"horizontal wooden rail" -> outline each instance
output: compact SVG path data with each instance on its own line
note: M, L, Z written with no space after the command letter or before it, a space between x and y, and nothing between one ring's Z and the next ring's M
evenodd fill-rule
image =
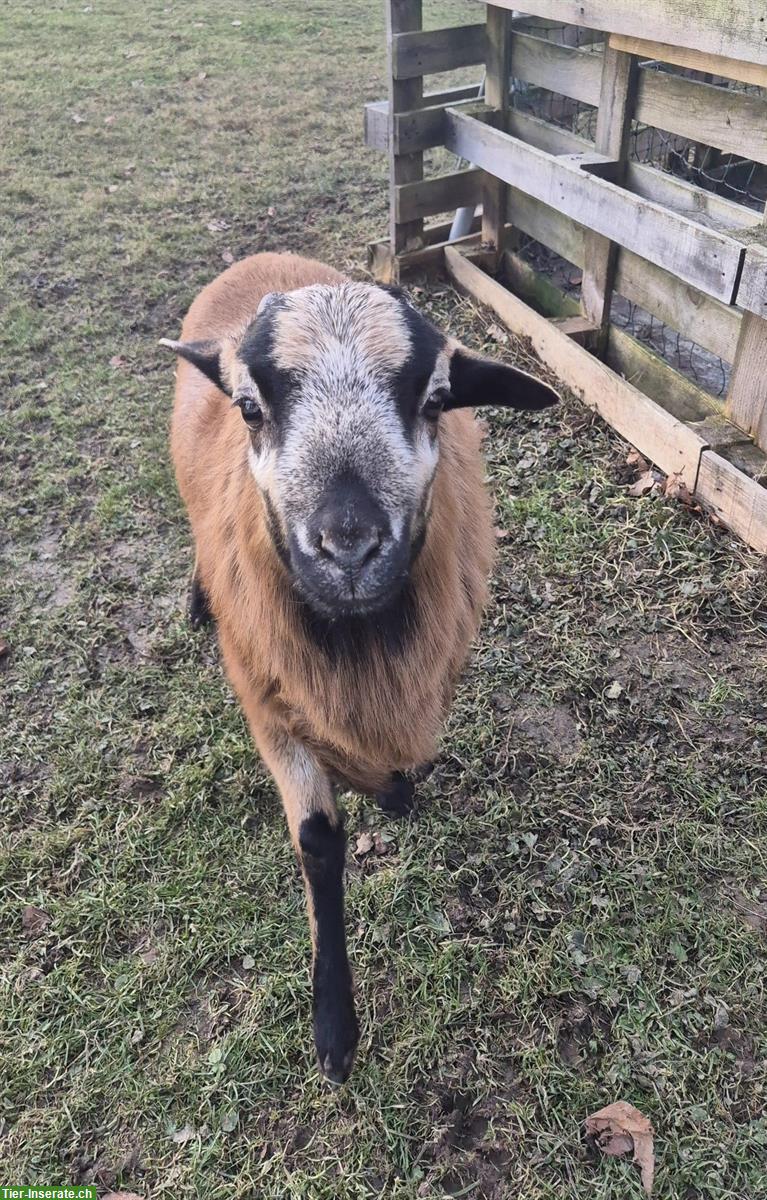
M681 77L647 67L640 69L635 115L640 122L761 163L767 163L767 100L761 97ZM525 34L516 34L512 44L512 75L529 83L593 106L599 104L602 63L602 51L564 46Z
M395 213L397 221L405 221L449 211L456 208L477 204L481 198L483 171L471 169L434 177L421 181L400 185L395 190Z
M763 65L767 64L767 42L765 38L765 0L677 0L672 5L666 0L644 0L640 3L633 0L530 0L525 10L534 9L534 15L558 22L601 29L608 32L643 38L650 30L657 41L695 49L705 53L738 59ZM517 9L519 0L493 0L498 7Z
M392 68L395 79L407 79L473 65L484 63L486 51L486 36L484 23L466 26L450 27L433 31L416 31L396 34L392 40Z
M738 59L733 59L696 50L619 34L610 34L609 45L616 50L633 54L647 61L660 61L705 73L724 77L749 84L767 88L767 64L761 66Z
M477 98L479 83L424 94L422 107L411 112L395 114L395 153L407 153L439 145L443 127L442 114L446 105L454 105L462 101ZM365 143L369 148L384 152L388 150L389 132L389 106L387 100L367 102L364 106L364 133Z
M637 194L656 201L696 219L702 218L725 229L748 228L762 224L762 213L722 197L667 172L644 164L630 162L627 166L627 187ZM519 110L512 110L509 116L509 132L534 146L554 154L575 153L588 153L594 149L594 144L579 135Z
M744 251L734 238L698 224L643 197L639 197L592 173L595 164L584 163L582 156L553 156L485 123L475 115L488 113L476 104L469 110L447 109L445 146L458 155L600 234L664 267L701 291L728 303L732 303Z

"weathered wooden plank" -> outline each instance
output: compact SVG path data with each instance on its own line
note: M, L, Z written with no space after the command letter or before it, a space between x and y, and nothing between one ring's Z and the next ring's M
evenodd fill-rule
M529 34L515 34L512 45L511 64L512 76L533 85L551 90L580 102L593 105L598 104L602 69L602 51L569 47Z
M452 277L476 299L487 305L516 333L529 338L537 354L569 387L578 392L589 406L596 409L620 434L635 445L667 473L678 473L692 490L695 484L700 456L705 444L699 436L557 329L549 321L484 273L452 246L445 248L445 262Z
M756 161L767 163L767 100L761 97L680 77L646 67L639 70L635 117L641 122ZM512 59L514 75L530 83L594 106L599 105L602 52L563 46L527 35L516 35Z
M704 450L701 456L695 495L712 508L721 521L761 554L767 554L767 489L758 482L744 474L723 457L712 450Z
M387 30L387 53L389 88L389 119L391 123L397 113L420 108L423 96L423 81L421 77L395 79L394 68L395 45L397 37L403 32L422 29L422 0L386 0ZM421 151L404 154L399 151L390 128L389 145L389 235L395 257L404 251L418 249L422 243L423 223L420 218L406 223L398 222L396 216L396 187L423 179L423 155Z
M624 181L637 79L637 59L632 55L608 48L604 53L599 107L598 111L595 142L596 150L616 162L617 170L612 182L622 185ZM588 229L584 234L584 262L581 297L581 307L584 315L598 327L597 352L602 356L607 344L612 295L620 248L618 244Z
M751 436L762 449L767 450L767 321L748 311L744 316L732 371L725 412L731 420Z
M767 101L760 97L642 67L637 98L636 115L638 120L652 126L688 137L698 142L763 163L767 163Z
M760 317L767 318L767 247L756 244L747 247L735 303Z
M494 113L494 124L505 131L509 104L510 52L510 27L511 13L488 4L486 12L486 32L485 36L486 60L485 97L488 106ZM507 191L506 183L493 174L484 173L482 188L483 217L482 222L482 240L497 262L503 248L506 215Z
M765 265L767 261L767 249L757 239L747 249L737 300L746 305L727 396L726 413L738 426L751 435L760 448L767 451L767 321L762 314L762 307L765 297ZM767 207L764 213L764 225L742 236L763 240L767 235Z
M477 169L469 169L398 186L395 191L395 213L397 220L402 222L443 212L456 208L478 203L481 197L483 172Z
M643 164L629 162L627 166L626 183L631 191L700 220L729 230L752 227L761 223L761 217L759 212L718 196L714 193L668 173ZM526 113L512 109L509 115L509 132L536 147L554 154L587 152L594 149L594 143L576 134Z
M646 61L660 61L678 66L767 88L767 66L761 66L738 59L729 58L697 50L619 34L610 34L609 45L617 50L634 54Z
M680 420L700 422L719 410L716 401L671 366L657 354L619 327L612 326L606 356L606 363ZM577 302L557 288L549 279L538 273L517 255L507 251L504 257L505 274L514 291L546 316L566 317L579 310Z
M473 223L476 227L466 236L447 243L452 222L442 223L424 231L424 244L421 248L398 256L395 264L389 239L368 244L368 268L375 279L384 283L390 283L409 274L439 270L444 265L444 249L447 244L474 252L479 252L481 235L479 230L480 218Z
M430 31L401 32L395 36L392 49L392 62L395 79L402 80L477 64L484 63L486 48L484 23L472 25L451 27Z
M743 250L735 239L692 222L687 218L628 192L614 184L579 169L577 156L556 158L490 126L466 112L447 109L446 146L454 152L578 221L582 224L655 262L704 292L730 303L738 276Z
M767 64L767 43L765 39L765 12L763 0L676 0L672 5L666 0L643 0L642 4L612 0L535 0L536 15L553 21L594 28L641 38L651 31L656 39L672 45L690 47L704 52L763 65ZM493 0L499 6L511 9L517 8L518 0Z
M441 144L443 126L442 115L445 105L453 105L465 100L477 99L479 83L426 93L423 97L423 107L410 113L395 114L394 131L395 153L407 153ZM386 100L369 102L364 105L364 142L369 148L379 151L387 151L389 136L389 107Z

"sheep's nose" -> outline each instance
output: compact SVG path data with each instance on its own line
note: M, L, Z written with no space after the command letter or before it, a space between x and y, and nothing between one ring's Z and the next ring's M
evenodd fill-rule
M320 530L319 545L322 554L333 561L337 566L345 571L352 570L359 570L370 562L380 551L383 540L383 530L377 525L360 526L344 524L338 527L327 527Z
M391 526L386 513L377 499L360 478L346 475L335 480L325 495L323 502L315 514L311 529L316 553L346 574L362 572L382 551L391 535Z

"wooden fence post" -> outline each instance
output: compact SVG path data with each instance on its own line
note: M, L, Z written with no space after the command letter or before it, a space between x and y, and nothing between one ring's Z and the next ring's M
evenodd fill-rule
M725 412L729 419L750 435L761 449L767 451L767 319L753 312L745 311L742 319L727 397ZM767 207L764 214L767 223Z
M396 218L396 186L416 181L423 179L423 151L404 154L398 153L394 135L396 113L420 109L423 98L423 77L396 79L394 45L398 34L422 29L422 0L386 0L387 43L389 88L389 133L388 142L390 197L389 231L390 235L391 277L395 282L398 275L397 255L420 248L423 244L423 219L419 218L399 223Z
M611 182L622 184L625 178L632 118L638 78L638 60L634 55L614 49L608 43L604 53L596 131L596 151L607 156L617 164ZM612 295L620 247L614 242L587 229L584 236L584 264L582 280L581 307L583 313L597 328L596 353L603 358L607 345Z
M486 66L485 99L487 105L496 110L495 127L507 131L509 102L511 11L488 3L486 21ZM504 243L508 186L492 174L485 173L483 177L482 190L483 215L481 241L488 248L490 261L488 265L496 268L504 249Z

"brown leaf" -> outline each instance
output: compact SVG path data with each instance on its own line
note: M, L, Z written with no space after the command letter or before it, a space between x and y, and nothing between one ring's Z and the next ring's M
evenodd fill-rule
M679 473L675 473L668 476L665 482L663 489L664 494L669 498L676 499L685 506L693 507L695 502L691 492Z
M646 472L649 468L650 464L642 454L637 449L632 448L629 452L625 460L627 465L636 466L640 472Z
M640 497L659 489L659 484L654 473L650 468L647 471L643 472L635 482L629 486L627 490L629 495L633 497Z
M362 856L371 852L374 847L374 842L373 837L369 831L362 831L358 836L354 852L356 856Z
M650 1196L652 1191L655 1162L652 1125L640 1111L625 1101L617 1101L601 1109L587 1118L585 1122L585 1134L591 1138L602 1153L609 1156L621 1156L633 1150L633 1162L639 1166L645 1193Z
M41 934L51 921L50 915L40 908L33 905L27 905L22 912L22 927L25 933L30 937L35 937Z

